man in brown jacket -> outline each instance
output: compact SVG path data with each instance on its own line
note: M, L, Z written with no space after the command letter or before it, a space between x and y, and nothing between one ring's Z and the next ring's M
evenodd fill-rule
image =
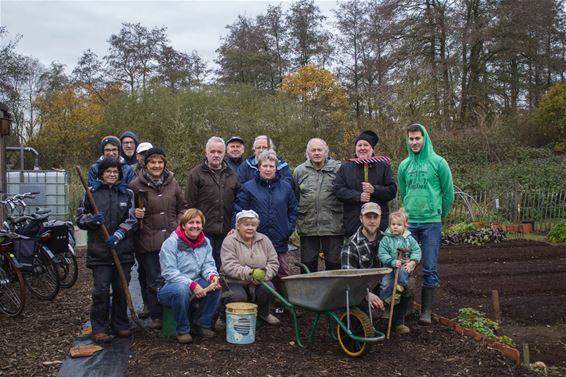
M225 152L225 144L222 138L214 136L208 140L205 150L206 157L202 164L198 165L189 172L185 194L186 200L190 208L197 208L203 212L207 221L204 230L205 235L210 240L213 250L213 255L218 271L221 266L220 252L223 241L230 229L234 201L241 184L237 174L229 168L224 160Z

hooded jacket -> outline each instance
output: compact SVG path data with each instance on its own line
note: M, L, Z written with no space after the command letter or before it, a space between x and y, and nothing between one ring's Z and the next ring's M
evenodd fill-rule
M299 203L298 210L297 231L300 236L330 236L343 235L343 204L336 196L333 190L333 184L341 162L327 157L322 168L318 170L313 166L309 159L295 169L293 173L295 188Z
M125 137L129 137L133 139L135 143L134 154L130 157L129 157L124 153L122 145L120 148L120 155L123 157L127 164L131 166L137 164L136 151L137 148L140 142L139 139L136 134L131 131L125 131L120 137L120 141L122 144Z
M423 134L423 145L419 153L414 153L410 147L407 134L406 143L408 157L400 163L398 170L398 182L401 200L409 218L409 223L438 223L447 215L451 208L454 200L454 190L451 171L445 159L434 152L433 146L425 127L419 124Z
M240 184L244 185L243 184L248 181L254 179L258 170L258 163L255 155L252 155L239 165L237 172L240 179ZM277 172L281 179L287 181L293 188L294 184L292 174L292 173L287 162L283 159L279 159L277 166Z
M122 183L110 186L100 182L90 189L99 211L104 214L105 225L110 235L113 234L116 230L121 229L125 234L124 238L115 248L122 264L134 263L134 245L133 234L137 225L137 220L134 214L134 193ZM80 229L87 230L87 259L86 263L89 268L96 265L114 265L110 250L104 241L103 234L99 225L95 225L91 221L93 215L91 206L86 197L86 193L84 193L78 208L76 218L77 224Z
M135 178L133 169L127 164L123 157L119 156L119 161L121 166L122 174L122 180L125 184L129 184L133 180L134 176ZM98 178L98 172L100 164L105 158L103 154L95 163L90 166L88 173L88 185L92 187L95 185Z
M267 236L272 242L275 249L278 253L283 253L288 251L288 241L289 237L294 231L297 218L297 201L291 185L285 180L280 179L278 172L273 180L267 181L260 177L258 172L255 178L243 184L240 191L238 192L234 207L232 224L235 224L235 215L242 210L252 209L258 213L260 222L257 231Z
M421 259L421 250L418 244L407 229L402 235L396 235L392 234L389 228L384 233L384 235L379 244L378 257L382 265L388 267L395 267L395 262L398 258L399 248L404 250L402 258L412 260L418 264Z

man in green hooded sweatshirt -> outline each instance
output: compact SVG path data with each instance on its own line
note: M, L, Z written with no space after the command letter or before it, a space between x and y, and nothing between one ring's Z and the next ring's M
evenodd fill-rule
M451 208L454 200L454 191L451 171L445 159L434 152L433 146L425 127L420 124L412 124L407 129L407 136L406 143L409 157L402 161L398 169L398 186L403 205L409 216L409 229L415 239L421 244L422 256L423 284L421 294L421 302L422 308L419 323L425 325L431 325L431 311L434 291L439 285L437 264L441 240L442 219L447 215Z

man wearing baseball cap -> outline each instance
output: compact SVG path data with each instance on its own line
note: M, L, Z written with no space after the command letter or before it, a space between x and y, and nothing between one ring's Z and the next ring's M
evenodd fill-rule
M378 253L379 243L383 236L379 228L382 213L381 208L377 203L371 202L367 202L361 206L361 213L359 217L361 224L356 231L345 243L341 252L341 265L342 269L357 269L380 268L380 263L377 255ZM379 289L378 285L376 293L370 293L371 306L377 309L383 309L383 304L377 295Z
M243 156L245 152L245 144L243 139L239 136L232 136L226 143L226 157L225 161L230 169L237 173L237 170L239 166L244 160Z

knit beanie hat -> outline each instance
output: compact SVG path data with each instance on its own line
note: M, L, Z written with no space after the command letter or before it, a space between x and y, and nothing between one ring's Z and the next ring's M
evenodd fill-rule
M149 149L145 152L145 154L144 161L147 166L149 159L153 156L161 157L164 161L166 166L166 156L163 150L159 148L154 147Z
M111 158L108 157L101 160L102 161L98 164L98 168L97 177L102 180L102 176L105 170L106 170L111 167L115 167L118 169L119 173L119 179L122 180L122 172L121 165L119 161L119 160Z
M138 137L134 132L130 131L125 131L120 137L120 141L122 142L125 137L129 137L133 139L137 148L138 143L140 142Z
M372 147L376 146L379 140L378 136L375 132L370 130L366 130L361 133L356 139L354 144L357 144L358 141L363 140L368 142Z
M104 153L104 149L106 145L110 143L113 144L118 147L119 150L121 146L120 140L115 136L110 135L102 138L100 144L100 150L102 154Z

